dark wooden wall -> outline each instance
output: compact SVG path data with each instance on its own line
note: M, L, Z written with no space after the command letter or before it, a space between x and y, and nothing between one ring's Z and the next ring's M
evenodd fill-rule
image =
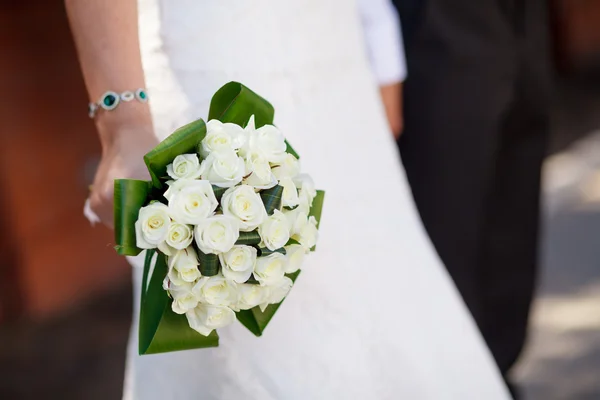
M44 317L74 306L100 292L129 279L129 267L112 250L112 233L103 227L92 228L82 215L83 206L100 152L99 144L93 124L86 115L87 98L61 0L0 0L0 123L0 321L23 316L35 318Z

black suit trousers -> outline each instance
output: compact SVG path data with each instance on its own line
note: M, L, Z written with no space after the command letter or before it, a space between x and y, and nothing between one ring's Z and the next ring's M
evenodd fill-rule
M434 244L474 317L501 370L505 374L515 362L523 346L535 281L539 214L540 172L549 132L549 113L550 77L548 19L545 1L539 0L397 0L404 29L409 77L405 83L405 130L399 142L402 158L421 217Z

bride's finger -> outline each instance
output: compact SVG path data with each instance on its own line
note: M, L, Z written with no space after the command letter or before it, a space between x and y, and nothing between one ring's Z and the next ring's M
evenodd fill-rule
M101 221L100 217L97 214L92 208L90 198L88 197L85 202L84 209L84 215L92 225L93 226Z

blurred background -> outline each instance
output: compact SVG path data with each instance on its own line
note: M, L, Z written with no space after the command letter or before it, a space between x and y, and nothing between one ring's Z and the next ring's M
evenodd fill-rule
M114 253L111 232L102 227L91 228L81 212L101 152L93 124L86 114L87 98L61 0L0 0L0 89L4 95L0 109L0 211L0 399L60 398L65 399L120 399L131 310L130 267ZM553 0L555 56L557 71L553 118L553 141L544 169L544 206L541 278L533 311L528 346L513 376L524 387L527 400L575 399L580 400L600 400L600 0Z

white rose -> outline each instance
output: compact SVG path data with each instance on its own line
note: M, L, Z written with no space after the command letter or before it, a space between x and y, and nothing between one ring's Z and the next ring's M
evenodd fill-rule
M206 254L217 254L229 251L233 247L239 236L239 224L237 220L232 217L225 215L215 215L200 222L195 229L195 239L198 246L201 251Z
M192 289L193 292L201 303L205 303L213 305L228 306L237 303L237 294L235 284L226 280L222 275L218 275L214 276L201 278Z
M202 171L202 179L210 181L213 184L220 187L232 187L242 181L245 173L245 164L243 159L238 156L233 149L214 151L208 155L206 159L202 161L201 167Z
M198 268L199 262L196 252L192 246L191 246L186 249L177 251L173 256L168 257L168 264L169 268L168 277L172 283L178 286L194 282L202 276Z
M308 223L308 211L302 205L292 210L284 210L283 212L287 220L290 227L290 235L292 236L296 234L301 231L304 226Z
M222 272L225 278L237 283L242 283L247 281L253 272L257 257L257 251L254 247L242 245L236 245L228 252L220 254L219 257L222 268Z
M190 327L206 337L214 330L231 324L235 321L235 313L230 308L222 306L215 306L203 304L198 304L198 306L185 313Z
M297 233L292 236L292 238L300 243L307 251L316 245L318 237L317 221L315 217L311 216L303 227Z
M293 244L285 247L287 260L287 266L285 272L288 273L294 273L300 269L304 261L306 254L306 249L301 245L297 244Z
M236 150L242 147L245 143L246 139L246 135L243 128L236 124L230 123L222 123L221 121L212 119L206 125L207 130L205 138L202 141L201 152L202 156L206 158L211 152L231 149Z
M282 302L289 293L293 285L292 279L284 276L281 280L270 286L269 287L269 297L267 301L268 304L276 304Z
M246 232L252 231L262 224L267 217L267 213L265 207L259 194L255 192L253 187L245 185L235 187L231 188L226 191L223 196L221 202L223 213L239 220L240 226L240 230Z
M159 202L155 202L140 209L137 220L135 224L136 236L136 244L138 248L145 249L154 249L166 239L171 221L169 214L169 210L167 206Z
M201 173L200 166L200 162L196 154L183 154L177 156L172 163L167 165L167 174L172 178L176 180L179 179L195 179L200 177Z
M270 292L268 287L258 285L254 284L240 284L237 286L239 295L238 302L236 306L237 310L247 310L264 303L268 301Z
M169 189L165 192L164 197L169 201L169 210L172 217L179 223L196 225L201 221L212 215L217 207L218 203L213 191L212 187L208 181L202 180L191 180L181 179L170 183Z
M300 172L300 162L293 154L286 153L285 157L281 163L277 165L272 168L273 174L280 180L284 178L293 178L297 176Z
M300 202L297 188L292 179L288 177L289 178L284 178L279 181L279 185L283 187L282 201L282 205L288 207L293 207L298 206Z
M300 202L306 204L309 210L312 205L312 203L317 193L314 182L310 176L306 174L301 174L294 178L294 182L299 190L299 194Z
M258 229L261 238L267 248L272 251L276 250L284 246L290 240L290 225L285 215L280 210L274 210L274 213L266 219L264 223L260 225L259 230Z
M173 248L177 250L182 250L187 248L191 243L193 239L193 232L190 226L173 221L169 226L168 233L166 239L166 243Z
M245 146L240 149L240 154L245 157L251 154L259 154L265 158L269 163L279 163L284 161L287 147L284 136L281 133L274 125L265 125L254 131L250 131L248 134L248 140Z
M287 260L286 256L277 252L264 257L257 258L256 267L255 265L254 275L261 285L271 285L281 280L284 276L287 265Z
M266 158L259 154L253 153L246 156L245 167L246 169L244 183L258 189L268 189L277 185L277 178L273 173L270 165Z
M169 293L173 299L172 304L172 311L178 314L183 314L192 309L198 305L198 299L192 291L192 287L193 287L191 283L186 283L182 285L169 285Z

